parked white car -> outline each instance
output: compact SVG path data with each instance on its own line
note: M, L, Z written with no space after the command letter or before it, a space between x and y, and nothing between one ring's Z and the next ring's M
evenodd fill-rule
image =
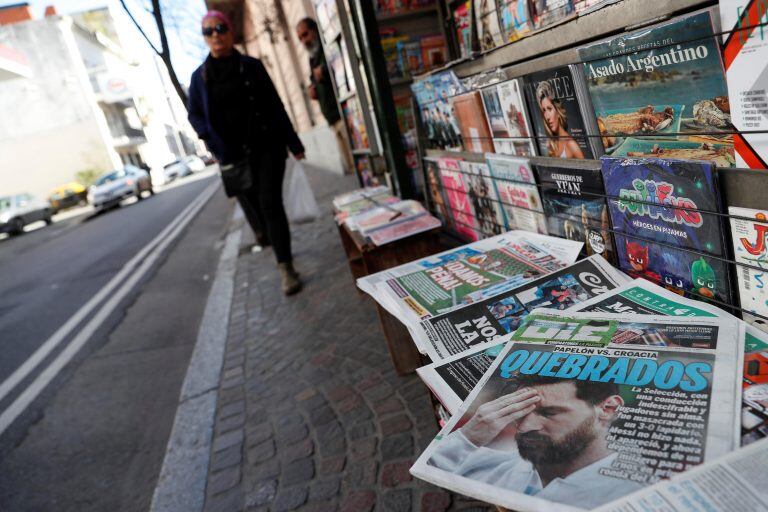
M205 169L206 165L202 159L196 155L189 155L183 158L184 161L192 172L199 172Z
M6 196L0 197L0 233L8 233L11 235L17 235L22 233L25 226L34 222L42 220L47 224L51 224L53 213L49 203L41 200L29 194L24 193L11 196Z
M177 160L165 165L163 169L163 174L165 182L168 183L174 180L188 175L192 172L186 162L182 159L183 160Z
M89 189L88 200L97 212L117 205L124 200L135 196L140 201L143 197L143 192L148 191L152 196L154 192L149 173L136 167L126 165L125 169L112 171L101 175Z

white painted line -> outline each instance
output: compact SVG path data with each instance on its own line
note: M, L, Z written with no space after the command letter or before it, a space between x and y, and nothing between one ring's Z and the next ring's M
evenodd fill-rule
M203 509L218 391L228 327L229 316L242 229L238 227L227 236L200 326L196 343L180 394L180 401L161 470L153 496L150 512L199 512Z
M142 261L140 265L78 333L73 337L71 341L62 351L0 415L0 436L9 427L78 352L138 282L152 267L164 251L194 217L219 186L218 181L205 189L184 211L185 215L176 218L172 223L173 230L162 232L167 235L160 240L152 252Z
M209 197L212 192L219 184L217 180L198 196L151 241L146 245L122 267L118 273L58 329L22 364L8 377L0 385L0 402L47 357L87 316L97 306L106 298L163 239L192 211L201 204L201 199Z

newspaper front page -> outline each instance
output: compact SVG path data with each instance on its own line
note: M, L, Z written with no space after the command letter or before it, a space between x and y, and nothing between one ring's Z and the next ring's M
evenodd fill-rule
M739 320L742 338L740 345L744 347L744 351L739 353L743 375L743 383L734 380L734 386L742 386L742 407L740 416L733 418L739 421L741 432L741 446L745 445L768 436L768 335L756 328ZM718 308L698 301L693 301L680 296L642 279L638 279L628 284L610 291L598 298L592 299L574 306L573 311L610 312L620 311L626 314L644 314L652 312L671 316L710 317L719 317L734 320L733 316Z
M699 466L646 489L599 508L594 512L768 512L768 474L765 470L765 462L768 458L768 439L764 439L716 460Z
M732 418L739 405L732 383L737 370L736 341L727 320L719 318L676 318L653 316L550 312L536 311L511 335L498 357L458 411L411 468L412 474L441 487L521 512L588 510L611 502L701 463L729 453L739 444Z
M476 302L516 287L541 275L555 271L575 261L581 248L582 243L521 231L511 231L506 233L392 268L357 280L358 287L373 297L379 304L413 331L420 321L469 303Z
M629 277L616 269L600 256L595 255L519 287L430 318L421 322L413 333L417 346L424 347L427 355L435 362L470 349L480 344L497 340L502 336L515 331L527 313L538 307L548 307L562 310L603 293L629 281Z

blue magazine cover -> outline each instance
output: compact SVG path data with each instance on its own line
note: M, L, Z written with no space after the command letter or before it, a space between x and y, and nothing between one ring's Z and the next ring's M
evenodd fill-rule
M632 275L647 278L675 292L701 299L710 299L731 303L730 282L727 266L724 262L705 255L724 256L724 228L722 218L710 212L718 212L722 209L715 179L714 166L708 162L702 162L648 158L643 159L603 157L602 170L612 224L614 228L619 267ZM693 251L674 250L673 246Z

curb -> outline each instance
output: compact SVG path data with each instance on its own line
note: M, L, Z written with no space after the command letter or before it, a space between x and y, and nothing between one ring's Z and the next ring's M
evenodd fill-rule
M239 212L235 209L230 230L226 238L200 325L196 342L182 388L172 430L150 507L150 512L194 512L203 510L208 472L219 383L225 348L237 260L242 233L242 223L237 221Z

